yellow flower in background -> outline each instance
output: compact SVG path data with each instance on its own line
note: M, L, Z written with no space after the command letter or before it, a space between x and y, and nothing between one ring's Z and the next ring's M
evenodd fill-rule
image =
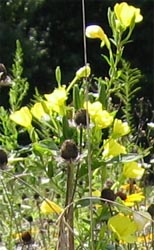
M39 120L40 120L47 115L43 107L41 102L37 102L37 104L36 102L32 108L31 107L31 112L33 116Z
M150 214L148 212L142 211L138 211L138 213L136 212L133 213L133 217L134 221L135 222L137 226L137 230L140 231L142 231L146 225L150 222L151 222L152 219Z
M99 39L102 41L101 46L102 48L106 43L107 48L110 48L110 42L107 36L104 31L100 26L96 25L91 25L87 27L86 30L86 36L87 38L96 39L98 38Z
M51 94L45 94L45 97L47 101L48 101L51 106L52 110L56 112L61 115L63 115L65 112L65 102L67 99L67 92L65 86L61 86L63 87L56 88Z
M130 127L129 127L127 122L122 122L122 120L116 119L114 121L113 130L112 137L114 138L118 138L128 134L130 131Z
M126 162L128 163L124 163L123 171L123 175L128 178L141 178L143 175L145 170L143 169L145 168L140 167L138 163L136 162Z
M29 111L28 107L25 106L20 109L21 110L16 111L10 115L10 119L15 122L15 123L24 127L27 128L31 127L32 117L30 110Z
M142 21L143 20L143 16L140 14L140 10L139 8L135 8L134 6L129 5L125 2L121 2L123 3L116 3L114 7L114 11L117 19L124 28L126 28L130 26L133 19L134 18L135 23L138 23Z
M117 214L109 219L108 224L109 229L113 231L116 235L118 239L128 243L133 243L135 242L137 238L136 239L135 233L137 229L135 222L130 220L129 217L125 216L122 214Z
M87 77L89 77L91 73L91 69L89 65L88 65L81 67L76 73L76 77L79 79Z
M142 192L138 192L140 193L136 193L128 195L124 201L124 204L129 207L130 207L134 206L136 202L140 202L145 199L145 197Z
M43 201L40 207L40 211L44 214L50 214L54 213L59 214L64 211L63 210L63 209L55 203L51 201L48 199L47 199Z
M104 146L103 157L106 157L104 158L108 157L111 158L109 157L114 157L119 155L122 154L126 154L126 148L117 142L116 140L112 139L106 139L108 140L104 140Z

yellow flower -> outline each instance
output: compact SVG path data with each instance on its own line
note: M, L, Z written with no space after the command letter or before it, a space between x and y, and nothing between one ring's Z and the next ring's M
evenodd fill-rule
M121 25L125 28L129 27L130 26L133 19L134 18L135 23L141 22L143 20L143 16L140 14L140 10L139 8L135 8L134 6L129 5L125 2L121 2L123 3L116 3L114 7L114 11L117 18Z
M118 143L116 140L112 139L106 139L108 140L104 140L104 148L103 155L105 158L108 157L113 157L117 156L121 154L126 154L126 150L125 147Z
M102 104L98 101L97 101L93 103L88 102L88 112L90 116L91 119L96 126L101 129L109 127L112 124L113 120L113 115L109 113L105 110L102 109ZM85 109L86 107L86 102L84 105Z
M65 88L65 86L61 86L63 87L56 88L51 94L45 94L45 97L51 106L53 111L57 112L58 114L63 115L65 112L65 102L67 99L67 92Z
M41 102L37 102L37 104L36 102L32 108L31 107L31 112L33 116L39 120L40 120L47 115L43 107Z
M87 65L80 68L76 73L76 77L79 79L87 77L89 77L91 73L91 69L89 65L87 63Z
M124 163L123 171L123 175L128 178L141 178L143 175L145 170L141 167L139 165L137 162L126 162L128 163Z
M127 122L122 122L122 120L116 119L114 121L113 130L112 137L114 138L118 138L122 136L127 135L130 131L130 127L129 127Z
M103 110L99 112L92 118L94 123L95 123L97 127L101 129L109 127L112 123L113 121L113 115L106 111L107 110Z
M137 238L136 239L135 233L137 229L135 222L131 221L128 217L123 215L124 214L117 214L109 219L108 223L108 227L115 233L118 239L128 243L133 243L135 242Z
M101 40L102 41L101 46L101 47L105 45L103 44L106 44L107 48L110 48L110 44L109 40L107 36L101 27L97 25L91 25L87 27L86 30L86 36L89 38L93 39L97 39L97 38Z
M29 108L25 106L20 109L21 110L16 111L10 115L10 119L14 121L16 123L26 128L27 128L31 127L32 117L32 116L29 109L27 109Z
M139 211L139 213L135 212L134 211L133 216L134 222L135 222L137 226L137 230L139 231L143 230L146 225L152 220L151 215L147 212L143 211Z
M54 213L59 214L64 211L63 210L63 209L55 203L49 200L50 199L45 199L42 203L40 207L40 211L44 214L50 214Z
M145 199L145 197L142 192L138 192L140 193L136 193L128 195L124 201L124 204L129 207L135 206L133 205L137 202L140 202Z

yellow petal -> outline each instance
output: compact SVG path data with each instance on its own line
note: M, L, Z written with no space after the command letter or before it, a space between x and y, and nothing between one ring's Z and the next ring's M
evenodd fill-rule
M118 143L116 140L112 139L106 139L108 140L104 140L104 148L103 155L105 158L108 157L113 157L117 156L121 154L126 154L126 150L125 147Z
M124 28L126 28L130 26L133 19L134 18L135 23L141 22L143 20L143 16L140 14L140 10L139 8L135 8L134 6L129 5L125 2L121 2L123 3L116 3L114 7L114 11L118 20Z
M46 114L42 105L42 103L38 102L37 103L36 102L32 108L31 107L31 112L33 116L39 120L43 118Z
M119 240L122 240L128 243L132 243L136 241L136 236L134 235L135 231L136 233L137 227L135 223L136 222L131 221L128 217L123 215L124 214L117 214L109 219L108 224L109 228L116 234Z
M123 169L123 175L128 178L141 178L143 175L145 170L141 167L139 166L137 162L127 162L129 163L125 163Z
M63 210L63 209L55 203L51 201L48 199L47 199L43 201L40 207L41 212L44 214L50 214L54 213L59 214L64 211Z
M115 119L114 122L113 128L113 132L112 136L113 138L117 138L128 134L130 131L130 127L129 127L127 122L121 122L123 121L119 119Z
M20 110L16 111L10 115L10 119L14 121L16 123L26 128L30 127L31 125L32 120L32 116L29 109L27 108L29 107L24 106L26 107L22 107Z

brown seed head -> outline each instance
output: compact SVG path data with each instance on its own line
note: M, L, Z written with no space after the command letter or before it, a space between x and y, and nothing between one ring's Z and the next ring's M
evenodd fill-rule
M88 116L88 118L90 121L89 116L89 115L87 113L86 109L80 109L76 112L74 120L75 122L78 126L82 126L86 127L87 125L87 114Z
M114 193L113 190L112 190L108 188L104 188L101 192L101 198L106 199L112 201L116 200L114 199L116 198Z
M65 140L62 145L61 148L61 157L66 160L75 160L77 158L78 154L78 149L74 141L72 140Z

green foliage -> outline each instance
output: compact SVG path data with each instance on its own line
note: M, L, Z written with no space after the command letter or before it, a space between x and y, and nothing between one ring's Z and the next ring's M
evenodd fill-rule
M124 114L123 117L128 123L133 129L134 125L133 106L134 97L135 98L138 92L141 88L138 84L142 76L140 70L136 69L138 68L132 69L130 66L130 64L124 61L122 61L122 70L118 73L120 73L120 75L117 82L114 84L117 86L117 90L116 94L120 99L122 102L122 110Z
M27 79L22 77L23 71L23 54L21 46L19 41L17 41L16 44L16 51L14 60L14 64L12 66L12 75L13 77L12 82L12 86L9 93L10 97L10 99L9 100L12 111L18 110L21 107L22 103L23 100L27 93L29 86Z

